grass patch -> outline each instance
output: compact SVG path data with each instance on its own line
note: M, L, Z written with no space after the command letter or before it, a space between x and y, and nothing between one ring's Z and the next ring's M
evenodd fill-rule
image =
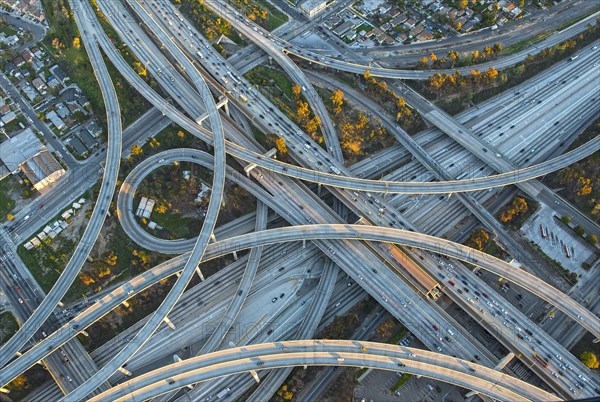
M229 2L236 8L241 10L246 16L265 29L272 31L284 24L288 21L288 16L273 5L263 0L238 0ZM266 10L266 16L264 13Z
M20 123L26 126L26 123L24 118L22 115L18 115L14 120L4 126L4 129L7 134L12 134L12 133L17 131L22 130Z
M400 388L412 377L412 375L407 373L403 373L396 383L390 388L390 391L393 392L397 391Z
M2 345L16 333L19 329L19 325L15 317L9 312L5 312L0 314L0 345Z
M203 220L199 220L191 217L182 216L181 214L173 212L168 212L161 214L153 212L150 219L155 222L166 230L172 235L174 239L190 238L200 232Z
M508 46L499 53L503 56L506 56L514 54L519 52L533 45L542 41L551 36L555 32L551 31L549 32L545 32L538 35L532 38L526 39Z
M10 197L9 193L14 187L13 182L14 180L10 177L8 177L1 181L0 182L0 222L4 222L7 218L7 214L10 213L15 206L17 201Z
M18 32L9 26L5 24L0 24L0 32L1 32L5 33L7 37L14 35Z
M408 333L408 329L402 327L399 332L392 337L389 341L388 343L393 344L398 344Z

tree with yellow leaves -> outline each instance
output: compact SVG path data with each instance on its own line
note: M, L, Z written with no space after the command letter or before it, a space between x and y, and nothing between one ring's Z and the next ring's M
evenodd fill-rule
M80 39L79 37L75 37L72 42L72 46L76 49L80 49L81 44Z
M292 86L292 94L295 100L297 100L301 97L300 96L302 89L300 85L296 84Z
M138 156L142 154L143 153L143 149L139 146L137 145L133 145L131 148L131 155L134 156Z
M336 115L337 114L341 113L342 109L342 106L344 102L344 96L343 92L339 89L337 89L333 91L333 92L330 99L331 99L333 106L333 111Z

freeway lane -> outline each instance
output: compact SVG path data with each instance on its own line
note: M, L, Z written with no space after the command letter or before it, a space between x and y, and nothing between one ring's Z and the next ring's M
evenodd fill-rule
M118 196L117 206L119 218L128 234L139 244L147 244L152 242L154 248L158 249L163 253L172 254L189 250L188 245L179 241L165 241L151 236L138 225L133 216L133 195L140 181L157 166L156 161L163 161L160 163L171 163L178 160L183 160L201 163L210 168L211 157L203 152L185 149L173 149L155 155L145 160L133 170L123 184L122 189ZM515 268L508 268L493 270L495 274L510 280L553 304L564 305L569 304L567 296L561 293L561 298L554 292L560 292L528 272L522 271L522 276L514 274ZM270 203L274 200L251 182L243 180L238 182L264 202ZM484 253L477 258L484 259L494 258ZM444 244L449 247L455 247L454 244ZM580 323L579 313L572 317L577 317ZM465 256L470 252L465 251ZM233 171L234 177L237 172Z
M329 365L363 367L370 367L421 375L462 386L500 400L510 401L521 400L547 401L555 400L556 396L508 375L489 368L460 359L419 349L362 341L326 340L307 340L305 341L286 341L233 348L186 360L166 366L123 383L91 399L94 402L119 400L126 401L135 401L144 400L168 391L213 378L246 371L305 365Z
M311 216L314 220L314 215L312 215ZM214 63L213 62L213 64L214 64Z
M311 225L279 228L238 236L210 244L206 249L205 261L250 248L283 242L323 239L341 239L368 240L402 244L442 254L471 263L508 279L512 282L519 283L528 290L550 302L558 304L557 308L573 318L589 331L598 336L599 320L595 315L562 293L529 274L503 261L489 255L443 239L403 230L360 225L333 225ZM165 262L146 274L142 274L143 281L136 277L130 281L135 289L133 294L127 294L123 287L119 287L100 301L91 306L67 324L12 363L0 373L0 385L5 385L25 369L50 353L79 332L72 330L73 325L78 325L79 330L86 328L128 298L160 280L175 273L188 258L188 253ZM582 318L575 318L580 314Z
M568 153L536 165L498 175L480 178L447 182L403 182L370 180L336 175L321 171L304 168L284 163L275 159L267 158L230 141L225 142L227 152L232 156L274 172L314 183L355 190L388 193L418 193L427 194L482 190L528 180L560 169L584 158L600 149L600 138L596 138L578 148ZM169 103L164 100L139 77L132 75L127 75L127 80L132 86L146 97L148 101L179 125L209 144L213 145L212 132L198 125ZM127 66L119 53L106 42L103 38L99 38L105 51L110 54L112 60ZM230 101L237 102L237 95L224 92Z
M209 169L213 169L214 159L211 155L199 150L184 148L175 148L151 156L140 163L132 170L123 182L117 197L117 214L123 229L131 239L144 248L164 254L181 254L192 249L196 240L193 238L189 239L167 240L157 238L143 229L135 219L133 205L135 192L140 183L155 169L177 162L185 161L198 164ZM228 179L244 188L257 198L268 203L272 202L273 197L261 187L229 166L226 166L225 170Z
M268 38L273 34L264 32L258 25L253 23L247 18L238 12L227 3L210 0L205 0L203 3L216 13L224 17L230 15L236 16L228 21L232 24L232 26L252 41L272 57L297 84L301 86L304 93L315 115L320 119L323 135L328 152L339 162L343 162L343 157L336 130L323 101L309 80L304 73L285 53L280 51ZM165 0L162 4L175 8L172 4Z
M163 301L143 327L135 336L108 364L103 367L82 385L72 392L68 397L77 400L82 400L94 390L97 386L105 381L148 341L151 335L165 319L186 288L203 256L206 248L214 229L222 200L225 181L225 174L226 158L224 142L224 132L215 102L203 78L196 74L194 82L208 114L208 118L214 134L214 170L211 197L203 224L193 249L179 277ZM86 33L91 21L95 21L95 15L88 15L86 19L76 18L77 25L91 43L90 38ZM73 0L71 5L80 10L84 8L80 1ZM176 55L178 50L173 48L171 42L164 42ZM90 58L100 55L99 50L94 54L90 54ZM95 59L96 63L103 65L102 59ZM98 49L94 39L92 46ZM85 7L86 12L90 12L90 7ZM107 74L106 69L102 72Z
M120 109L114 87L103 62L96 62L102 58L99 49L95 46L86 46L86 50L94 68L94 73L102 91L103 100L106 106L108 129L108 149L104 174L97 201L86 229L72 256L57 282L43 300L38 308L19 330L0 350L0 367L4 366L19 350L25 343L43 324L64 296L75 279L88 256L96 240L104 222L107 211L113 196L119 169L122 146L122 131Z

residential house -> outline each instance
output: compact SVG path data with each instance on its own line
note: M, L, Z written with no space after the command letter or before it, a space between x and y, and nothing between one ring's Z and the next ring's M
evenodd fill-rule
M21 87L22 92L26 95L28 99L32 102L37 98L39 94L38 93L30 84L26 82L22 82Z
M463 25L461 31L466 33L472 31L476 24L476 22L469 20Z
M46 119L50 120L51 123L59 130L61 130L65 128L65 124L63 120L59 117L55 111L51 111L46 114Z
M423 31L414 38L418 41L427 41L432 40L434 39L434 35L431 31L425 30Z
M65 118L69 117L70 114L66 106L61 102L56 104L56 109L55 107L56 112L61 119L65 119Z
M47 94L46 93L46 89L47 87L43 80L38 77L35 77L31 82L32 84L36 89L39 92L43 95Z
M413 29L417 23L417 21L411 18L404 22L403 26L407 29Z
M98 137L102 132L102 130L101 128L96 121L92 121L92 122L88 124L87 129L94 137Z
M26 63L30 63L31 62L33 58L33 54L27 49L21 53L21 56Z
M16 57L11 61L18 67L20 67L24 65L25 64L25 60L20 55Z
M66 75L66 73L57 65L53 65L49 70L53 75L61 84L66 86L66 81L71 79Z

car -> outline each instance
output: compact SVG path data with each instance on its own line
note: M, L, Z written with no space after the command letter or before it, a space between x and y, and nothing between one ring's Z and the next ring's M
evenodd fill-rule
M447 336L444 337L444 338L447 342L451 342L451 339Z
M454 282L451 280L448 281L448 282L451 286L455 286L455 282Z
M353 283L349 282L347 283L347 287L350 287L352 284Z
M283 293L281 294L280 294L279 298L282 298L286 295Z
M439 327L438 326L434 324L433 326L432 324L432 328L437 331L439 330Z
M365 351L368 349L365 347L360 347L360 351Z
M480 357L478 355L474 355L474 357L476 360L480 360Z
M272 298L272 303L275 303L278 299L279 298L276 297Z
M339 307L341 304L341 302L339 302L335 304L335 307Z
M273 329L270 329L267 333L267 335L269 335L273 333Z
M464 293L459 287L457 290L459 294L463 294Z
M25 303L24 302L22 298L18 298L19 303L21 304Z

